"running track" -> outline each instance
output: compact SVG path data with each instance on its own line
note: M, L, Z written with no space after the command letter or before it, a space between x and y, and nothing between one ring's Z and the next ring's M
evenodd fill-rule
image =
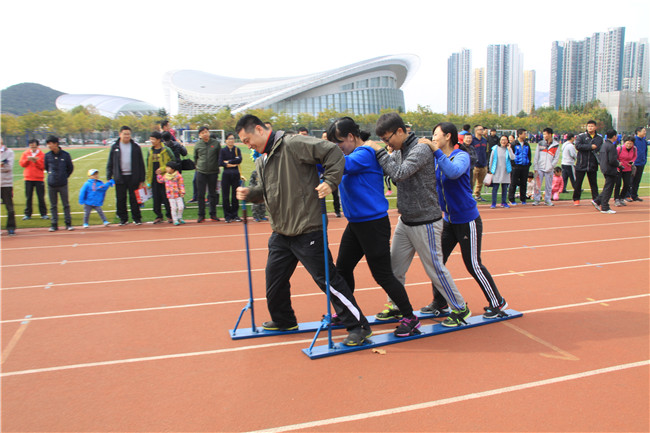
M523 318L384 347L385 354L364 351L312 361L300 351L311 343L311 334L232 341L228 334L249 295L242 224L208 223L182 226L96 227L52 234L43 229L22 230L17 237L2 237L2 431L116 432L219 431L649 431L649 339L650 200L625 207L617 215L602 215L589 206L522 207L492 210L480 206L484 223L483 260L512 308L526 313ZM268 320L263 294L268 223L249 223L256 322ZM300 321L317 321L325 310L325 298L300 266L292 279L295 307ZM357 271L357 299L365 314L376 314L386 298L362 262ZM447 265L474 313L479 314L486 302L456 251ZM407 275L407 290L416 309L430 302L430 287L417 257ZM335 257L345 220L332 218L328 235ZM391 332L395 325L375 326L374 333ZM241 326L251 326L246 315ZM338 341L345 331L334 331Z

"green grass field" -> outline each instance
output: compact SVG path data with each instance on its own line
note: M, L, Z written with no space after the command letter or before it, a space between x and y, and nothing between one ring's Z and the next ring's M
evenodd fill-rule
M73 160L75 169L69 180L69 192L73 226L80 226L83 221L83 206L78 203L79 191L86 180L88 170L92 168L98 169L100 173L100 179L106 181L106 174L105 169L108 156L108 147L104 148L66 148ZM49 227L49 220L40 220L35 193L33 200L33 214L31 220L23 221L25 202L23 171L18 162L25 149L14 149L14 204L18 228ZM193 172L185 172L184 176L186 191L186 206L183 217L188 220L196 219L198 210L197 203L187 204L193 193L193 188L192 184ZM109 221L118 222L115 216L115 189L111 188L107 193L103 208ZM247 181L254 167L254 163L246 146L238 145L242 152L243 158L241 172ZM650 183L649 166L646 167L640 188L640 195L646 196ZM155 218L152 208L152 203L150 199L145 205L142 212L144 222L151 221ZM586 178L583 184L582 200L589 200L590 195ZM393 188L394 193L389 197L390 208L396 208L397 188ZM100 224L101 221L95 212L91 212L90 224ZM491 189L483 188L483 197L489 202L491 198ZM572 192L569 184L570 193L560 195L561 200L572 200ZM5 228L6 214L4 207L2 207L2 227ZM604 179L599 171L599 189L604 183ZM328 211L333 211L331 197L328 201ZM217 210L218 217L224 217L220 205ZM188 155L193 155L193 146L188 146ZM62 219L62 210L59 202L60 221ZM49 202L46 189L46 198L49 214ZM146 159L146 149L142 150ZM41 150L48 151L43 146Z

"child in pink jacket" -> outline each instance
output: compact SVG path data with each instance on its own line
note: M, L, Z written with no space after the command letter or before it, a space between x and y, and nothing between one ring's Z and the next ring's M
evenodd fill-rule
M553 170L554 176L553 174L552 191L552 200L557 201L559 200L559 196L560 192L564 190L564 182L562 176L562 169L559 167L555 167Z
M156 178L158 183L164 183L165 185L166 195L170 204L173 223L175 225L186 224L182 217L184 206L183 198L185 194L184 180L178 169L180 168L178 163L175 161L169 161L166 165L165 170L165 174L157 174Z

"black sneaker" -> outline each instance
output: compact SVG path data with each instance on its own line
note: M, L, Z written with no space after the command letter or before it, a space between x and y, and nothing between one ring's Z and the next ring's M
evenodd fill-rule
M471 316L471 312L466 304L463 310L458 311L453 309L450 314L441 324L442 326L449 327L459 327L468 323L464 320Z
M120 221L119 226L124 226L129 224L129 222L127 221Z
M53 232L58 230L58 227L56 226L51 226L49 229L50 232Z
M415 335L417 335L421 333L418 328L421 326L419 319L414 315L409 318L404 318L401 320L399 325L394 332L394 335L398 337L405 337Z
M390 304L386 304L387 309L380 312L375 316L377 320L382 320L401 319L403 316L399 309L397 309L394 305L389 303Z
M642 202L645 200L641 199L643 198L637 197L632 200L634 201Z
M485 312L483 315L484 318L488 319L504 317L508 315L505 311L508 307L507 301L503 297L500 305L496 307L484 307Z
M434 301L426 306L420 309L420 312L424 314L431 314L437 317L442 315L449 314L451 310L450 309L447 304L441 305Z
M263 329L269 331L284 331L282 332L295 330L299 329L297 324L286 327L281 326L276 323L277 322L271 321L267 321L262 324Z
M221 220L216 216L212 216L209 218L213 221L216 221L217 222Z
M67 227L66 225L66 230L71 231L75 230L73 229L75 228L69 225Z
M372 332L370 328L365 328L359 325L359 327L352 329L349 333L347 337L343 340L342 344L346 346L359 346L363 344L366 340L366 339L372 335Z
M235 217L234 220L236 222L242 222L242 219L239 217Z
M135 223L133 224L138 225L142 225L142 221L141 220L137 220L133 222Z

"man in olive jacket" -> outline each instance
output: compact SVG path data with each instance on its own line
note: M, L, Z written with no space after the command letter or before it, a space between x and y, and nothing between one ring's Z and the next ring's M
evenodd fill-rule
M199 141L195 144L194 155L196 170L198 209L198 217L197 222L200 223L205 220L205 201L204 199L207 186L209 205L209 210L210 216L213 221L219 221L216 211L217 199L217 183L219 171L219 161L221 146L218 140L210 137L210 132L208 126L203 126L199 128Z
M264 329L286 331L298 329L297 320L291 304L290 278L300 260L321 290L325 291L325 274L322 215L319 201L336 189L342 178L345 162L343 154L335 144L314 137L298 135L285 135L283 131L269 131L257 116L247 115L238 120L235 130L244 144L262 154L255 163L261 181L257 187L237 189L237 198L255 203L265 201L270 217L272 233L268 243L268 259L266 269L266 286L267 304L272 320L263 324ZM345 280L336 271L330 254L328 254L331 300L342 322L350 332L342 344L352 346L361 345L371 334L370 328ZM317 164L321 164L324 170L323 182L319 183Z

